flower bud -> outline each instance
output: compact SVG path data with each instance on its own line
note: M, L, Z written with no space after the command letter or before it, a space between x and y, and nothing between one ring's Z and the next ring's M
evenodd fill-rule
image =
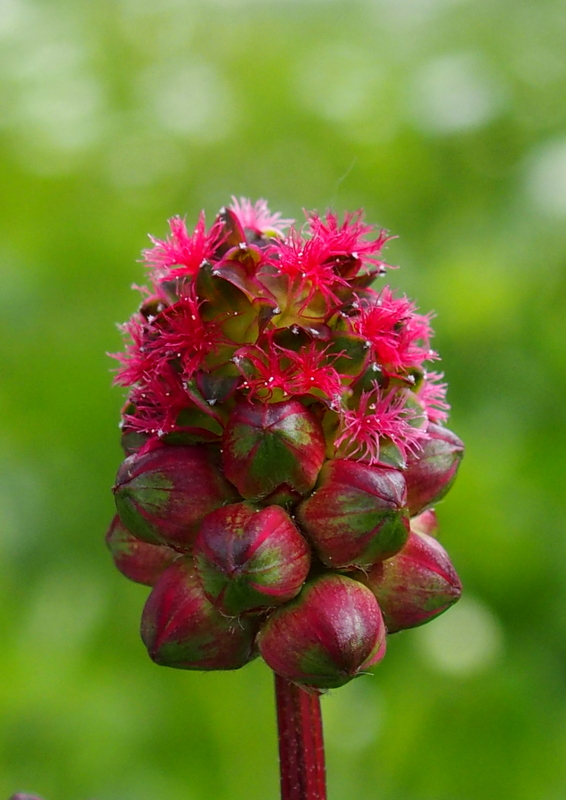
M421 534L425 534L434 538L438 538L438 528L439 528L437 516L433 509L429 509L410 519L410 530L415 533Z
M183 550L190 549L200 523L206 514L237 498L235 490L222 476L215 449L204 446L163 446L141 455L132 455L124 461L118 472L114 492L117 509L123 524L138 538L152 544L169 544Z
M311 412L296 399L277 403L262 403L240 402L234 409L225 429L223 459L226 476L246 499L257 500L266 497L283 485L303 495L313 488L324 459L326 445L321 425Z
M194 670L228 670L240 668L254 657L254 647L255 625L251 618L230 619L222 615L207 599L189 559L181 558L170 566L160 577L148 598L142 615L141 636L151 658L157 664L176 668Z
M434 424L429 424L427 431L430 438L423 443L422 450L415 456L409 456L405 476L407 487L407 503L411 515L419 514L422 510L438 501L447 493L455 479L458 468L464 452L464 446L461 440L447 428Z
M374 593L381 608L388 633L422 625L446 610L459 599L462 590L461 583L445 550L434 538L425 534L411 533L406 545L399 553L390 559L375 565L362 580Z
M115 565L121 573L131 580L137 583L153 586L162 572L179 556L178 552L164 545L154 545L140 540L133 536L121 522L120 517L116 514L105 537L106 544L112 555Z
M238 503L218 509L207 516L201 525L193 550L196 569L207 597L219 611L232 617L248 611L282 604L294 597L300 590L307 576L310 565L310 553L308 545L284 510L277 505L258 510L246 503Z
M341 459L327 462L321 471L316 490L297 508L297 517L301 527L308 536L323 563L332 568L367 567L398 552L406 541L409 529L408 513L405 507L405 481L402 473L394 469L372 466L357 461Z
M378 604L373 594L361 583L336 573L327 573L308 582L297 598L271 614L259 633L258 642L260 653L266 662L277 674L290 681L319 689L335 688L345 684L378 662L385 654L385 628Z

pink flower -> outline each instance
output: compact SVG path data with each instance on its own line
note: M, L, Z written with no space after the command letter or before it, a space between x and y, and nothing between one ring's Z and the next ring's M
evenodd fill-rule
M288 278L290 284L289 293L295 295L300 302L301 311L308 307L311 302L319 295L324 301L326 309L339 305L340 301L336 292L341 287L348 287L348 282L338 272L334 263L330 259L331 251L324 239L316 238L304 240L300 232L292 229L288 237L278 245L275 266L279 274Z
M384 439L389 439L399 450L403 458L419 450L421 443L428 438L426 430L412 425L416 419L416 411L406 406L406 396L394 392L384 395L376 383L374 390L369 392L363 392L357 408L342 410L341 415L341 431L335 442L335 447L344 449L346 457L355 458L373 465L379 463L381 444Z
M374 359L394 372L414 367L419 368L425 360L436 359L437 355L430 347L431 330L429 317L417 313L415 305L405 297L396 298L388 286L379 293L369 291L354 304L357 308L357 312L349 318L354 332L364 337L370 345Z
M146 249L143 253L145 262L153 271L153 279L183 277L194 277L198 271L203 261L211 257L220 240L220 227L217 222L207 233L204 212L201 212L197 225L192 235L188 233L185 221L178 216L169 220L171 235L165 241L149 236L154 245L154 248Z
M242 197L239 199L232 195L232 202L228 208L233 211L243 229L251 231L258 236L284 236L284 229L293 223L293 219L282 218L280 212L273 213L269 210L266 199L259 199L253 204L249 199Z
M376 239L370 239L366 237L374 231L374 226L366 224L363 220L363 211L345 214L343 223L339 225L337 216L331 212L327 212L324 221L317 212L309 212L308 217L308 223L314 239L322 242L328 251L328 257L332 258L349 256L359 261L359 266L365 265L369 272L381 274L385 272L386 264L377 257L386 242L392 238L382 229Z
M444 376L443 373L433 372L425 373L425 378L422 383L417 392L417 396L424 408L429 420L433 423L442 423L447 421L450 406L445 399L448 386L446 382L440 382Z

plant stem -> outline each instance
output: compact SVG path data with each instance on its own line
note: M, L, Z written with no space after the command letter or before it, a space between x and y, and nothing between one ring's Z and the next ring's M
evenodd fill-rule
M304 690L275 674L275 685L277 712L281 785L281 800L326 800L325 762L321 712L319 695Z

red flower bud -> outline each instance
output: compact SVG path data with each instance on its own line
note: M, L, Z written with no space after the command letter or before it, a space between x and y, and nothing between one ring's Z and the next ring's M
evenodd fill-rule
M434 538L438 538L438 520L435 511L432 509L428 509L410 520L410 530L415 533L421 534L425 534Z
M372 593L360 583L337 573L326 574L311 580L296 599L272 613L261 629L258 638L259 650L266 663L279 675L293 682L321 689L340 687L376 663L385 655L385 629L380 609Z
M171 565L160 577L148 598L142 615L141 636L151 658L157 664L183 669L204 670L228 670L240 668L254 657L255 624L251 618L229 619L221 614L207 599L189 559L182 558Z
M137 583L153 586L159 576L180 554L176 551L164 545L155 545L141 541L132 535L122 523L117 514L112 521L105 540L114 560L116 566L120 572L131 580Z
M407 487L407 501L410 513L414 515L441 499L447 493L455 479L458 468L464 452L464 446L461 440L447 428L431 423L426 431L430 438L423 443L422 449L417 455L409 456L405 476Z
M445 549L433 537L423 534L411 533L408 541L404 548L394 557L374 566L362 580L373 591L381 608L387 629L389 633L422 625L446 610L460 598L462 586Z
M308 545L284 510L278 506L271 506L258 511L244 502L217 509L204 519L195 542L193 553L196 569L208 599L225 615L235 616L243 612L282 604L295 596L300 590L307 576L310 565L310 553Z
M235 490L222 476L215 449L204 446L163 446L141 455L132 455L124 461L118 472L114 489L116 506L123 524L139 539L154 544L169 544L184 551L190 548L201 522L205 515L226 503L238 499Z
M225 428L223 448L223 461L226 476L246 499L257 500L266 497L283 485L304 495L313 488L324 460L326 445L321 425L311 412L300 402L295 399L276 403L254 403L242 401L234 409Z
M405 507L405 482L402 472L393 469L373 466L351 460L334 460L326 463L321 471L316 490L297 508L297 517L302 528L308 536L323 563L333 568L344 568L352 566L367 567L398 552L406 541L409 529L408 513Z

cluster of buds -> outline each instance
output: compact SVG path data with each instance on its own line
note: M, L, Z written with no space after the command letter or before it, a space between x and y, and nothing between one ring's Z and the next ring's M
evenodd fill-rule
M333 214L308 213L302 229L270 212L265 201L234 200L207 230L203 214L191 234L180 217L170 220L170 236L144 252L151 285L137 313L122 327L128 343L118 358L117 384L131 387L120 424L126 458L118 472L114 490L117 512L106 538L118 570L132 580L153 587L142 615L141 635L151 657L157 664L196 670L237 669L259 655L283 678L316 691L341 686L383 658L387 634L422 624L446 610L460 595L461 585L446 552L436 540L436 518L431 507L444 496L453 481L464 449L460 440L444 426L448 412L442 375L425 366L439 357L430 347L430 316L420 315L412 302L385 287L378 291L370 285L387 270L380 253L388 238L382 230L376 235L357 211L340 220Z

